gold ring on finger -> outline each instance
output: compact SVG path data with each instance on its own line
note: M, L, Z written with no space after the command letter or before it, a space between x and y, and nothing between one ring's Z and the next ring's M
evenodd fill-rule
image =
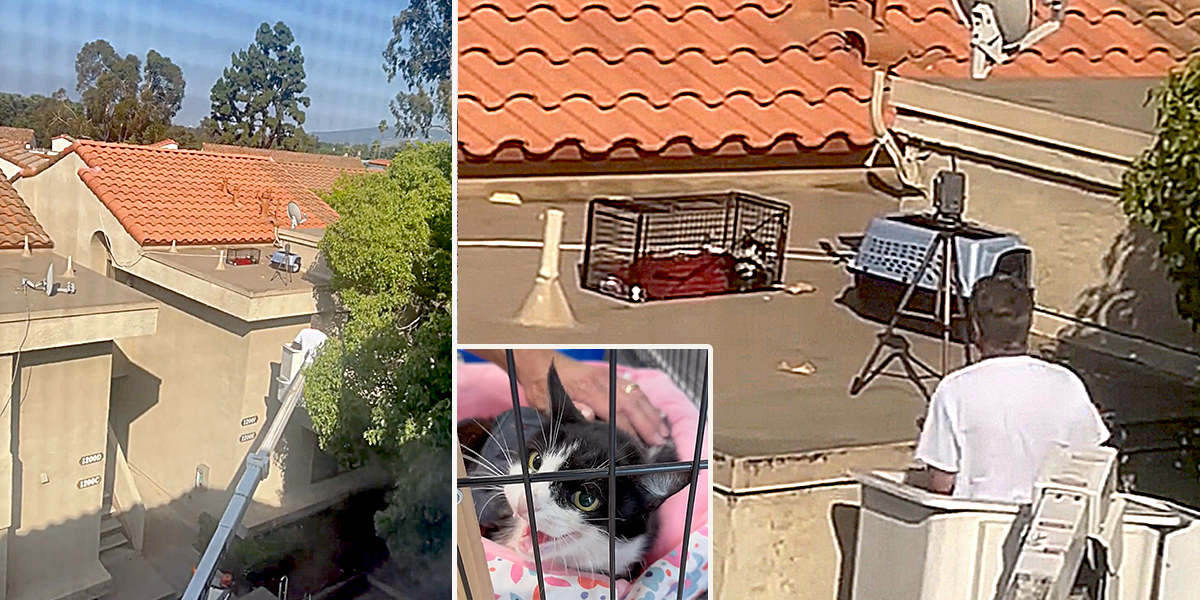
M625 391L626 394L631 394L634 390L638 389L638 385L635 383L631 382L626 386Z

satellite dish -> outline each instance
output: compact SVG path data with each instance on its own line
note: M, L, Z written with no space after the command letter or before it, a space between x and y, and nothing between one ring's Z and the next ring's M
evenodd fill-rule
M287 212L293 229L306 221L307 217L295 202L289 202L287 205Z
M984 80L993 66L1004 63L1012 59L1020 52L1041 40L1059 28L1065 15L1065 0L1042 0L1050 9L1049 20L1034 28L1035 0L953 0L952 4L959 20L971 30L971 62L972 78Z
M990 7L1003 41L1005 45L1017 43L1032 29L1032 21L1034 10L1033 0L955 0L960 16L969 27L971 23L971 17L977 5L986 5Z
M53 295L54 291L53 266L52 262L48 267L45 282L45 292L48 297Z

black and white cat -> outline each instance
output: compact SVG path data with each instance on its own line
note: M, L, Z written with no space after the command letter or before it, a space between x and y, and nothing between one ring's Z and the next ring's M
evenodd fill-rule
M616 534L616 566L612 569L618 577L628 577L640 571L658 530L655 511L664 501L687 485L687 473L676 472L616 477L616 496L610 499L607 478L531 484L541 559L544 565L554 565L584 572L609 574L609 535ZM567 395L552 364L549 373L549 415L522 407L521 416L525 431L526 448L519 448L514 415L510 409L492 421L469 420L458 424L469 476L520 475L522 461L528 465L531 473L609 468L609 424L585 419ZM473 488L473 497L483 536L512 548L529 559L533 556L524 483ZM650 448L633 436L617 430L616 467L678 461L673 442ZM608 513L610 502L616 505L615 533L608 530Z

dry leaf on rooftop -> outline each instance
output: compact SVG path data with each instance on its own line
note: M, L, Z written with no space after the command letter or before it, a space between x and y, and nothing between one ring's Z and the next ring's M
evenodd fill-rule
M788 293L793 295L797 295L811 293L818 291L816 287L810 283L801 281L787 286L783 289Z
M781 361L778 366L779 370L795 374L804 375L810 375L816 372L816 366L807 361L795 366L790 365L787 361Z

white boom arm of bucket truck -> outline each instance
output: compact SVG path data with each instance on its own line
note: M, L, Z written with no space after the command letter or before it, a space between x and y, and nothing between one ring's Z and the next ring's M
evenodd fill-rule
M183 595L182 600L208 600L216 593L218 598L227 598L227 591L216 592L212 581L217 575L217 565L239 527L259 483L267 477L271 454L302 395L304 380L303 366L310 364L317 350L312 348L298 357L300 350L294 345L285 345L284 362L289 364L281 364L281 373L290 371L293 375L281 395L281 407L272 421L257 450L247 455L245 472L237 484L233 495Z
M1121 531L1126 503L1124 498L1115 494L1117 450L1102 447L1085 449L1054 448L1046 459L1034 488L1032 518L1019 550L1015 567L1007 580L1003 600L1066 600L1071 595L1086 553L1091 556L1093 566L1101 571L1104 580L1111 567L1120 563Z

